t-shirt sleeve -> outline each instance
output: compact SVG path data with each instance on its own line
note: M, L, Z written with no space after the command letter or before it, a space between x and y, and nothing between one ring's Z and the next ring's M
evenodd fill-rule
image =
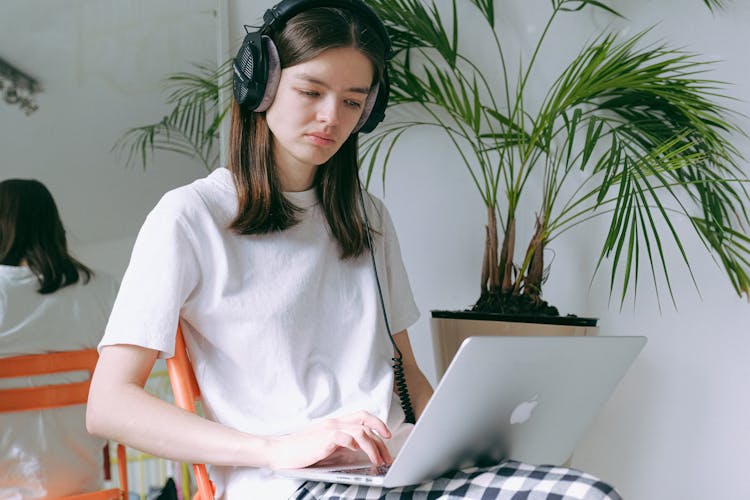
M389 319L391 330L394 334L407 328L414 324L419 317L419 311L415 302L405 266L402 258L398 239L393 222L387 209L381 203L380 208L382 224L382 232L384 240L389 299Z
M160 351L160 357L171 357L174 352L175 333L182 305L196 286L200 277L195 250L195 237L186 221L185 213L190 202L184 196L173 192L166 194L147 217L137 238L102 340L99 345L99 349L107 345L130 344Z

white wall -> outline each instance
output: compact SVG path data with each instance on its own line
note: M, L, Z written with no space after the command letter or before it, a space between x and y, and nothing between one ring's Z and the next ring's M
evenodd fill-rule
M746 386L750 376L750 305L734 294L727 280L696 240L686 242L703 298L695 290L684 268L676 267L671 277L679 309L675 310L666 294L661 296L661 313L646 276L635 300L627 301L621 312L616 300L608 304L607 269L590 285L593 259L598 255L601 227L591 224L555 242L553 273L545 289L545 298L566 313L598 317L603 334L637 333L649 336L648 345L578 447L572 464L608 479L620 489L625 498L643 500L672 499L747 498L741 487L750 464L750 397ZM387 177L385 198L399 231L402 249L422 317L410 331L419 362L434 381L429 328L429 310L463 308L477 299L485 213L469 177L446 142L426 131L413 132L398 147ZM726 11L712 15L699 0L620 0L612 4L628 18L621 21L600 13L573 13L554 26L547 51L540 61L543 77L552 77L563 62L577 53L583 43L608 24L627 35L657 24L648 41L663 41L704 55L705 59L720 60L710 77L734 83L730 93L740 99L735 108L750 115L750 72L746 52L749 41L750 7L746 2L729 2ZM507 46L525 50L543 26L542 12L548 12L548 0L527 0L523 2L496 2L498 15L507 22ZM240 24L257 22L267 2L230 0L230 41L241 39ZM750 157L747 140L737 144ZM676 262L679 256L672 252L668 260ZM545 81L538 81L535 88L544 89ZM742 119L746 130L750 121ZM465 43L478 43L471 37Z
M123 159L110 151L116 141L128 128L159 121L168 110L161 88L163 78L170 73L190 70L193 63L216 63L216 21L214 0L190 0L177 4L169 0L4 0L0 17L0 56L39 80L44 89L37 97L39 110L27 117L17 108L0 101L0 179L12 177L37 178L49 187L57 201L73 252L85 258L103 245L123 248L94 258L94 263L118 275L124 267L121 256L129 254L129 247L146 214L164 192L206 174L198 162L175 155L160 155L145 172L138 166L125 168Z

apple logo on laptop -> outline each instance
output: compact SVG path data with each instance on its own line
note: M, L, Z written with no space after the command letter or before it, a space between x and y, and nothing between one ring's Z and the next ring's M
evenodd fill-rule
M522 402L515 407L511 414L510 419L510 424L519 424L527 422L531 418L532 413L539 403L537 394L532 399Z

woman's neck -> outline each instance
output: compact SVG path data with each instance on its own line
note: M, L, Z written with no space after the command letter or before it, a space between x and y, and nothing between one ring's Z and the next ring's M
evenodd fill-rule
M313 186L316 172L319 166L305 163L287 154L282 154L276 149L274 157L278 177L282 191L287 192L300 192L310 190Z
M314 171L310 172L302 172L296 171L289 173L290 172L279 171L279 178L281 187L284 192L301 192L309 190L313 187L314 177Z

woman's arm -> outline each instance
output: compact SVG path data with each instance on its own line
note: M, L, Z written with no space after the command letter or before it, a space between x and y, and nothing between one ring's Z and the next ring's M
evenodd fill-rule
M243 465L266 466L268 440L245 434L202 418L147 393L143 388L157 356L157 351L132 345L112 345L103 348L91 382L86 417L87 428L90 433L122 442L150 454L178 461L208 463L219 465Z
M433 390L430 384L417 364L409 339L407 330L403 330L393 335L395 342L401 352L405 376L410 397L416 418L419 418L432 395Z
M390 437L390 432L382 421L364 412L317 423L300 432L283 436L265 437L251 435L208 420L157 398L144 391L145 383L157 357L157 351L132 345L114 345L103 347L91 384L86 417L87 430L92 434L118 441L150 454L177 461L194 463L275 468L290 468L307 466L324 459L342 448L364 451L374 464L390 463L392 459L383 442L372 430L386 438Z

